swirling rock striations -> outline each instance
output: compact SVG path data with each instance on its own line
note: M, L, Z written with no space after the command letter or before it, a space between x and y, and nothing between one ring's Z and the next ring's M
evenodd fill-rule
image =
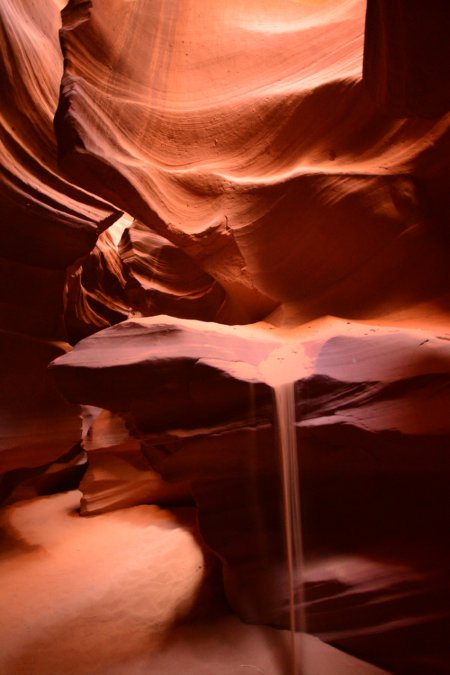
M395 119L379 111L361 81L364 17L364 3L357 0L340 3L269 2L235 3L153 3L148 6L101 0L90 3L74 1L63 12L62 45L66 60L56 125L62 164L68 176L115 203L162 236L179 246L222 286L235 311L228 322L243 323L260 318L280 304L299 307L299 320L327 314L364 318L391 315L427 303L439 303L449 292L446 256L440 236L441 214L433 212L426 197L430 188L430 163L447 167L446 141L448 119ZM372 30L369 10L367 34Z
M37 467L68 453L79 440L78 409L63 402L45 375L46 363L69 347L58 346L52 341L67 339L64 316L66 269L89 252L101 230L109 226L121 212L97 197L69 183L58 170L56 141L53 128L53 117L57 106L62 67L62 57L58 43L61 2L52 0L44 5L16 0L5 0L0 6L0 88L3 102L0 112L0 269L0 326L2 333L3 374L1 388L1 471ZM5 480L11 488L15 482L10 474Z
M118 211L98 198L68 183L61 175L57 165L57 156L53 125L53 117L57 104L62 65L57 38L57 30L60 19L57 2L48 2L44 8L30 8L18 0L7 0L2 4L1 13L2 47L1 88L5 101L0 117L2 180L0 184L2 205L1 254L13 268L16 262L19 266L20 276L25 276L31 288L36 284L59 285L62 294L63 281L57 274L86 254L94 245L98 234L118 217ZM40 336L55 335L54 327L47 321L46 331L41 329ZM26 316L27 309L24 299L18 296L18 310ZM33 332L32 321L28 331Z
M402 675L442 675L448 665L448 546L441 534L448 530L449 346L450 277L448 271L449 167L448 12L442 3L396 0L367 0L345 0L180 0L143 3L113 0L51 0L43 4L4 0L0 8L1 50L0 83L5 102L0 113L1 173L0 292L1 346L6 362L0 395L3 489L10 501L54 489L80 477L85 450L90 464L82 482L82 513L91 514L144 502L171 502L196 498L203 538L222 560L228 600L246 620L286 626L288 593L282 527L282 497L272 387L287 380L295 385L306 561L304 576L308 628L330 641ZM45 370L49 361L57 358L51 371L69 403L62 399Z
M65 311L64 320L69 340L72 344L85 337L101 329L127 319L132 313L126 288L127 281L123 264L119 251L118 244L123 231L129 224L129 219L124 216L98 237L95 247L83 261L81 265L74 265L69 271L67 278Z
M151 231L137 220L124 231L119 247L120 257L122 261L126 278L126 287L129 304L144 317L160 314L168 314L179 317L227 322L227 310L224 291L221 287L210 275L206 273L181 249L165 238Z

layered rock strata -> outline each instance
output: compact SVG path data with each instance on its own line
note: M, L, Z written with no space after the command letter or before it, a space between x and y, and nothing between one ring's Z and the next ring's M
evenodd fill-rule
M298 323L325 314L367 319L406 312L418 316L421 304L448 305L449 282L442 210L433 203L446 189L435 187L436 167L440 176L448 175L448 117L437 115L434 119L396 118L383 112L361 81L365 4L359 0L323 3L254 1L242 8L240 2L176 3L157 2L148 7L98 0L90 4L72 0L63 12L62 48L66 58L56 125L62 165L70 179L113 202L182 250L223 289L225 303L222 316L199 317L243 324L263 317L278 306L296 306ZM383 45L372 55L377 28L370 2L367 17L366 71L383 59ZM407 32L387 16L387 30ZM387 57L386 72L395 79L395 67Z
M41 467L70 452L80 440L79 408L65 404L46 376L46 364L68 349L64 317L67 269L88 253L95 243L97 236L119 216L119 210L66 180L58 169L56 140L53 128L53 117L57 106L63 62L58 41L61 3L56 0L43 4L27 3L20 0L5 0L0 6L0 89L3 103L0 112L0 310L2 380L0 387L1 440L0 455L0 473ZM26 473L4 476L4 488L0 492L1 500Z
M53 363L52 372L61 390L72 401L98 405L124 415L153 467L168 481L189 481L197 504L202 537L223 561L225 587L230 603L246 620L287 626L289 614L279 455L272 386L287 380L295 382L296 409L305 554L305 604L308 629L396 672L416 672L423 658L433 673L433 658L447 658L444 635L449 625L445 571L450 557L443 535L450 517L447 503L449 432L450 336L334 321L287 337L273 327L227 327L216 324L157 317L129 321L96 334ZM435 656L425 644L433 631ZM403 649L408 640L416 646L405 656Z
M52 0L44 4L4 0L0 8L0 87L6 101L0 113L0 275L0 346L5 356L0 394L2 494L9 501L72 486L84 470L85 450L91 459L83 481L82 513L90 514L156 500L166 503L196 497L203 537L221 558L229 603L247 620L285 625L289 614L281 486L273 387L288 380L295 388L305 552L304 591L308 628L325 638L400 674L441 675L448 670L448 546L442 534L448 529L448 342L450 278L448 272L449 167L448 12L443 2L376 0L363 0L228 0L135 3L117 0ZM65 353L52 370L69 403L63 400L46 373L47 362ZM120 322L127 317L162 313L182 316ZM82 433L79 403L103 407L114 414L85 409ZM326 314L348 317L348 321L307 323ZM122 415L134 437L113 416ZM92 334L69 355L70 345ZM263 326L246 325L265 318Z

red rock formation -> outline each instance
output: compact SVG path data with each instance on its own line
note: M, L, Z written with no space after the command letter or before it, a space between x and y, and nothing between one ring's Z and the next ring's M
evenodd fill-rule
M1 473L15 469L38 467L67 454L80 439L78 410L62 401L44 373L47 363L68 348L52 341L66 339L64 320L64 302L67 268L90 251L99 233L116 219L120 212L97 197L71 184L63 178L57 166L57 152L52 120L57 106L62 65L57 32L60 21L58 2L30 6L20 0L6 0L0 6L0 86L3 104L0 111L0 271L2 279L0 287L0 326L2 330L2 381L0 394L2 422ZM11 487L14 482L9 475L5 480Z
M170 241L151 231L137 220L130 227L126 229L120 242L120 254L127 280L127 294L130 305L144 316L150 316L158 314L167 314L180 317L207 320L227 321L227 310L224 291L214 279L206 273L180 248L174 245Z
M184 250L223 287L234 310L228 321L241 323L261 317L278 304L297 303L302 320L327 313L362 318L378 316L436 300L449 292L446 257L436 232L440 228L422 192L429 187L419 176L430 171L429 150L440 146L443 158L448 120L396 120L379 112L361 82L363 18L363 2L312 4L289 2L245 5L213 2L201 10L202 31L197 10L157 3L142 14L117 1L112 22L110 4L98 0L89 9L85 3L71 2L63 14L62 48L67 56L56 126L63 165L69 177L113 201ZM139 49L130 49L126 36L131 34ZM368 11L368 35L373 26Z
M126 284L125 273L115 237L116 233L119 239L123 229L125 216L100 235L94 248L81 265L74 265L68 276L64 319L70 341L73 343L101 329L119 322L129 317L132 310L125 290Z
M80 489L83 494L80 504L80 514L85 515L92 515L141 504L160 504L168 505L192 503L189 483L172 484L165 482L156 471L152 470L140 449L140 443L134 438L130 436L121 419L104 411L93 409L93 415L85 415L83 446L87 452L89 461L87 470L80 484Z
M444 634L450 624L444 578L450 552L441 537L450 516L445 492L448 481L450 351L448 334L437 338L422 331L406 331L333 321L310 338L307 330L287 341L275 330L270 337L261 327L228 327L158 317L127 322L92 336L53 364L52 370L63 393L74 401L99 405L125 414L152 465L169 481L190 481L199 511L199 524L206 543L223 559L225 586L229 602L246 620L282 625L288 621L286 569L283 536L282 500L275 418L269 383L296 378L297 423L306 559L305 579L307 627L395 672L415 672L420 659L433 659L426 642L432 629L438 659L446 658ZM417 646L405 656L402 649L412 639Z
M450 15L446 3L435 1L428 4L417 0L368 0L367 5L364 68L364 77L378 104L394 115L401 117L416 115L427 117L438 117L450 111L450 94L448 84L450 80L450 47L448 41L448 35L450 28Z
M57 2L47 3L45 7L28 8L21 0L6 0L1 7L2 53L2 64L0 72L0 84L6 104L2 106L0 122L2 144L1 149L2 178L0 192L2 206L1 253L11 266L14 275L14 264L23 266L18 270L32 288L37 284L44 284L52 273L62 296L64 277L57 274L86 254L94 245L99 232L118 217L118 211L98 198L68 183L61 175L57 165L56 145L53 129L53 117L57 104L62 65L62 60L58 47L57 31L60 20ZM36 304L31 296L29 311L38 314ZM50 322L40 334L48 337L51 327ZM26 310L26 302L19 297L18 305Z
M448 588L445 575L450 555L442 534L448 527L448 421L450 277L448 271L449 114L447 25L450 15L444 3L397 0L367 0L363 78L364 1L360 0L248 0L134 3L123 0L70 0L62 12L61 53L58 44L60 0L41 5L5 0L0 9L2 45L1 88L7 103L0 112L1 164L0 302L6 375L0 397L4 416L0 462L5 492L11 500L57 488L52 478L77 474L81 439L90 464L83 480L82 511L87 514L138 503L185 498L191 485L204 538L222 560L229 603L247 620L287 625L289 592L284 550L282 499L272 384L295 381L306 560L304 579L308 627L325 638L398 673L440 675L447 670ZM78 404L99 406L125 417L135 441L104 411L92 422L86 410L82 435ZM51 370L70 404L63 401L45 372L47 362L62 354ZM345 319L307 323L330 314ZM130 215L109 229L123 211ZM178 317L139 318L161 313ZM71 353L68 346L87 336Z
M47 366L50 361L66 351L66 346L6 331L0 331L0 350L3 356L0 395L1 422L0 431L0 475L23 467L34 468L40 467L66 454L80 439L81 428L78 407L67 403L58 392L47 372Z

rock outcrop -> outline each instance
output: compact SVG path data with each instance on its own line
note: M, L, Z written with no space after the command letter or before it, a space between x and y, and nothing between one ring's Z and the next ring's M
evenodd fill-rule
M89 252L100 233L118 218L120 211L92 194L68 182L62 175L57 164L57 146L53 128L53 117L57 106L63 61L58 42L61 3L55 1L32 5L16 0L6 0L0 6L0 89L2 94L0 117L0 315L2 366L2 381L0 386L1 428L0 475L14 470L41 467L67 454L80 439L80 427L77 408L66 404L48 380L45 371L47 363L70 346L55 343L67 340L64 318L67 270ZM15 479L9 475L4 477L6 487L0 499L14 487Z
M439 163L441 176L448 165L446 140L449 118L397 119L379 109L361 81L365 3L355 0L343 3L252 3L243 10L240 3L209 2L207 6L155 3L144 10L128 3L99 1L89 4L72 0L63 13L62 45L66 60L56 126L62 165L68 177L113 202L185 252L222 287L228 304L227 323L244 323L265 317L277 305L296 305L298 322L326 314L366 318L412 310L418 303L440 303L450 291L440 215L429 206L432 167ZM376 29L369 6L367 29L369 43L365 65L377 62L371 55L372 34Z
M130 305L143 316L166 314L183 318L191 318L203 320L214 320L227 323L227 306L223 289L209 274L205 273L183 249L175 245L165 238L155 233L138 221L134 221L131 227L126 229L122 237L119 250L126 277L126 287Z
M152 469L141 450L139 441L130 435L121 418L103 410L87 407L84 416L84 432L82 445L89 458L88 468L79 485L82 495L80 503L80 514L85 515L93 515L127 507L143 504L177 505L193 503L189 483L180 483L172 484L164 481L158 473Z
M308 630L399 675L448 674L448 545L443 534L448 530L450 346L449 202L450 150L448 11L444 3L415 0L209 0L133 2L114 0L49 0L45 3L3 0L0 9L0 86L5 102L0 111L0 347L3 357L0 396L0 499L14 501L82 485L81 514L90 515L141 504L196 502L202 537L221 560L228 602L245 620L287 627L292 582L286 566L283 501L275 389L288 382L294 392L305 562L300 568Z
M75 402L97 405L122 413L153 467L167 480L189 482L199 510L199 526L206 543L223 560L225 587L230 604L248 621L288 626L289 622L288 591L277 424L272 388L286 380L295 382L295 392L305 559L304 585L307 628L395 672L413 672L421 658L430 664L435 656L426 645L431 630L438 659L447 658L444 635L450 624L445 576L450 551L441 536L450 516L446 496L450 434L448 415L450 375L450 334L436 336L422 331L380 327L335 320L307 327L288 336L271 326L233 327L162 317L131 320L90 337L52 365L52 372L63 394ZM402 650L408 640L416 645L406 657Z

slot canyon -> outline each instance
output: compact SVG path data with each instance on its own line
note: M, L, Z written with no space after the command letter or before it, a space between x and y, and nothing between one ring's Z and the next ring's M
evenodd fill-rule
M0 322L0 675L450 675L450 4L441 0L0 0Z

